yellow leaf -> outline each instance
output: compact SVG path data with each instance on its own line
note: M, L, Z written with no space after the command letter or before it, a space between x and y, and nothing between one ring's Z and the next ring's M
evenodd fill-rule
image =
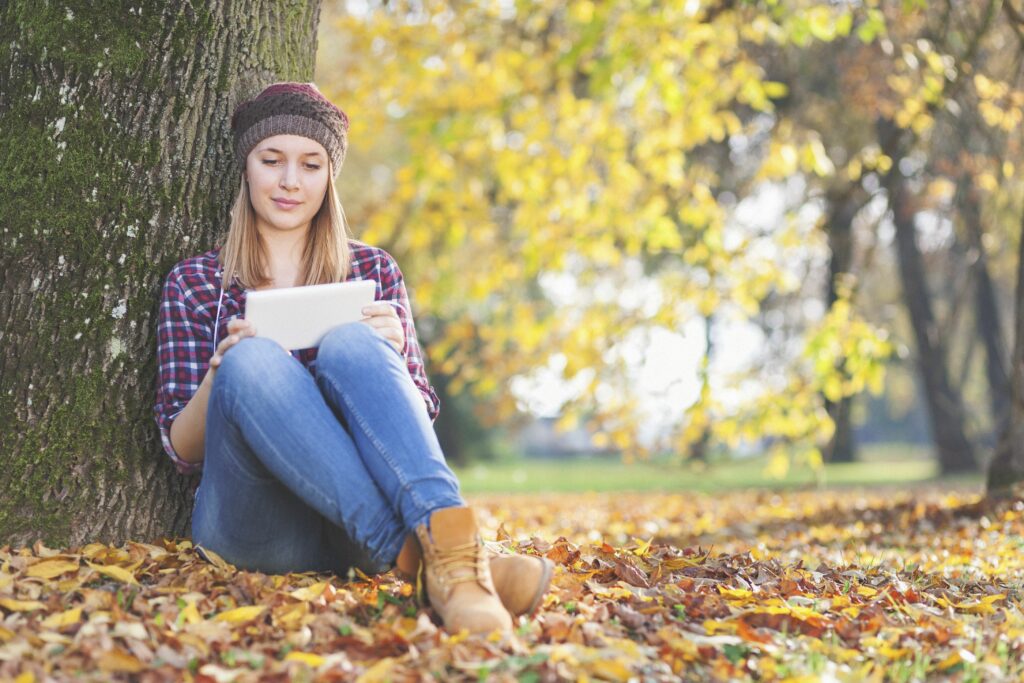
M20 600L9 598L0 598L0 606L11 612L26 612L44 608L45 606L42 602L31 600Z
M956 666L965 660L960 656L960 651L954 651L937 665L937 667L941 672Z
M635 539L638 543L638 547L633 551L634 555L641 557L646 556L649 552L653 537L646 541L639 539Z
M754 595L752 591L745 589L731 589L719 585L718 588L720 594L727 599L738 601L745 603L752 601L754 599Z
M391 673L395 663L395 658L388 657L380 660L358 677L356 683L388 683L392 678Z
M201 622L202 618L199 614L194 601L190 601L182 611L185 620L190 624L195 624Z
M311 601L317 599L323 594L326 587L328 585L326 581L320 581L309 586L297 589L290 592L291 596L297 599L305 601Z
M864 597L872 597L876 595L878 591L872 587L866 586L858 586L856 589L856 593Z
M0 642L6 642L14 637L14 634L15 633L4 627L0 626Z
M591 664L591 673L602 680L621 681L627 681L634 675L627 665L619 660L606 660L602 659L596 661Z
M292 651L285 657L285 661L297 661L305 664L312 668L317 668L323 664L326 658L316 654L296 651Z
M702 623L708 636L713 636L720 632L731 634L735 633L737 630L737 624L734 622L714 620L706 620Z
M1005 600L1006 595L991 595L984 598L979 601L967 602L963 602L953 606L959 611L970 614L983 615L988 615L995 614L997 610L993 607L993 603L998 601Z
M231 570L234 569L233 565L227 562L216 553L205 546L200 549L203 556L213 565L221 569Z
M29 567L26 572L26 576L47 579L51 579L71 571L76 571L80 568L78 561L58 557L44 560Z
M214 619L216 621L226 622L232 624L238 624L245 623L254 619L260 615L265 611L266 606L260 605L240 607L223 612L217 615Z
M912 654L913 650L909 648L893 648L887 645L884 645L879 648L879 653L889 659L901 659Z
M113 565L98 565L88 562L88 566L103 575L126 584L137 585L139 584L132 573L121 567Z
M309 607L307 603L303 602L286 604L276 608L273 611L274 625L282 628L290 630L298 627L303 619L309 612Z
M145 666L138 658L118 648L105 651L98 659L97 664L102 671L110 673L137 673L143 670Z
M79 606L63 612L51 615L42 621L42 627L49 629L57 629L77 623L81 617L82 610Z
M90 559L94 559L99 555L107 551L108 547L105 545L98 543L92 543L83 547L81 550L82 555Z
M26 671L21 674L14 679L14 683L35 683L35 678L34 674L30 671Z

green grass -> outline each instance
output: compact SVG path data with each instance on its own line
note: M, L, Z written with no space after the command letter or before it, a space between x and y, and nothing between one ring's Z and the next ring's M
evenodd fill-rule
M661 461L626 464L616 459L584 458L561 460L521 459L473 464L456 470L463 490L466 494L485 493L600 492L619 491L686 491L709 492L747 488L786 489L818 486L858 486L905 485L935 481L938 473L937 464L917 450L886 446L865 451L860 462L826 465L822 473L814 473L807 465L794 464L784 478L772 478L765 473L766 460L761 457L728 460L704 466L683 462ZM980 485L982 480L980 474L943 480L965 485Z

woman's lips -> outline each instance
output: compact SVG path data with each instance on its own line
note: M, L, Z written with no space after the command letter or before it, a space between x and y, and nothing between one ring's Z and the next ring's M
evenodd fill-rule
M272 201L277 207L283 210L289 210L294 208L298 206L299 202L289 200L274 198L273 197Z

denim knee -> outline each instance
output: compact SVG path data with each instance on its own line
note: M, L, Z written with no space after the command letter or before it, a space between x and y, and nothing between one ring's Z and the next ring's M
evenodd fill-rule
M382 360L387 360L387 354L394 352L388 343L366 323L356 322L339 326L331 330L324 338L318 350L317 359L318 371L329 370L335 377L349 377L361 370L371 370L379 365Z
M238 342L225 353L215 376L214 389L237 391L241 390L250 395L259 393L263 390L273 391L280 386L294 359L275 342L265 338L255 337L248 337Z

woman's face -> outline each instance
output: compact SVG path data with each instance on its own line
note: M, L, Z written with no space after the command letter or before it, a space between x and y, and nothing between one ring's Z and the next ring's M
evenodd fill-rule
M279 231L306 230L323 203L328 183L329 164L326 150L320 143L302 136L287 134L265 138L247 156L246 172L251 202L256 215L257 228L262 231Z

